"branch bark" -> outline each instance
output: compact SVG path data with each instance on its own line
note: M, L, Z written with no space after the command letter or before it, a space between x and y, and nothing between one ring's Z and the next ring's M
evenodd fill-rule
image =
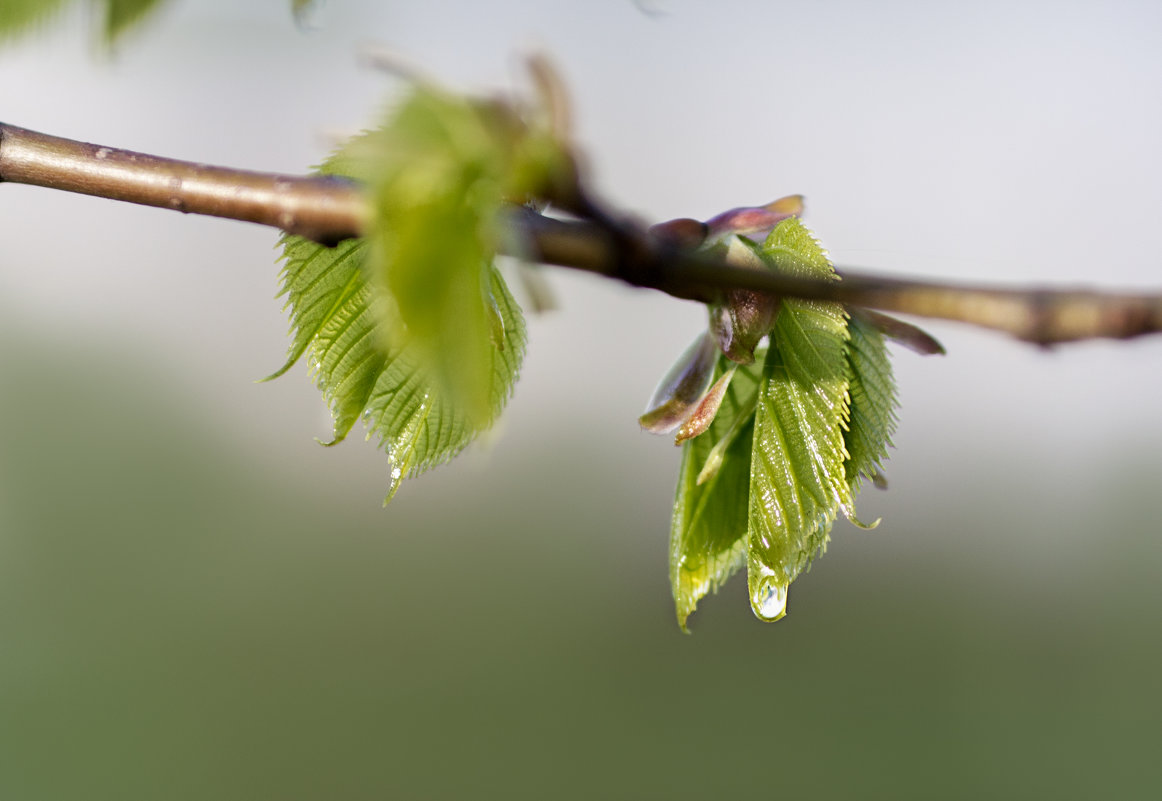
M823 300L929 318L957 321L1010 334L1018 339L1044 345L1096 338L1128 338L1162 331L1162 294L1112 293L1079 289L1021 288L907 280L842 269L843 281L831 282L794 278L737 266L651 238L646 230L629 223L612 223L606 215L598 221L562 221L523 208L511 210L504 222L514 229L514 255L617 279L635 286L653 288L679 298L712 303L727 289L749 289L782 295ZM369 222L367 204L357 183L329 176L294 176L217 167L78 142L0 123L0 181L27 184L181 211L259 223L330 245L363 234Z

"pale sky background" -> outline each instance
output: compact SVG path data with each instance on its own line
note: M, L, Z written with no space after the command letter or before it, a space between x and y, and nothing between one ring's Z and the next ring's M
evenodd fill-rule
M525 87L520 56L537 48L551 55L571 89L580 142L602 196L647 220L713 213L795 192L807 195L807 220L840 265L934 278L1119 288L1161 286L1162 279L1162 8L1153 3L769 3L627 2L381 3L329 0L319 5L309 32L295 28L285 2L174 1L106 58L101 57L80 13L67 25L0 50L2 119L25 127L109 145L227 165L300 173L324 157L336 135L368 123L400 84L357 63L361 48L386 47L453 86L500 92ZM281 363L287 324L277 301L272 230L22 187L0 187L4 253L0 268L0 306L36 339L120 343L169 376L222 430L284 471L341 470L377 498L385 463L369 446L321 452L310 442L329 428L322 405L300 371L270 386L250 383ZM1046 353L962 325L928 323L950 352L943 360L897 355L903 418L891 469L895 490L869 504L984 492L995 503L1054 505L1063 489L1082 494L1102 471L1131 461L1149 482L1162 478L1162 426L1156 418L1162 337L1125 344L1091 343ZM658 478L649 485L664 510L678 454L638 431L634 421L656 380L704 322L700 308L655 294L554 270L562 311L530 322L530 353L495 454L470 456L465 480L497 458L597 430L636 468ZM1032 483L1025 487L999 475L1007 466Z

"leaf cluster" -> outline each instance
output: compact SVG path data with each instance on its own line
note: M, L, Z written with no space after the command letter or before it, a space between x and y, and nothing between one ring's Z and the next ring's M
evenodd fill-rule
M390 500L402 480L452 458L497 418L510 395L525 351L526 337L522 313L493 262L502 233L498 218L503 201L540 196L566 160L550 130L528 121L520 108L500 101L465 98L420 85L377 128L354 139L319 168L321 173L349 177L365 188L372 215L365 238L331 248L294 236L283 236L282 288L292 320L292 346L280 375L305 354L335 420L333 443L341 441L360 417L387 451L391 462Z
M739 366L720 353L715 368L716 386L728 382L716 414L703 432L685 442L671 530L671 580L679 622L683 627L700 599L746 565L752 610L763 620L776 620L785 614L787 589L827 544L832 524L839 511L858 524L853 502L863 478L878 477L895 423L895 388L882 334L863 319L849 316L840 304L787 298L779 301L766 347L758 350L752 363ZM760 246L741 236L735 240L752 251L766 268L788 274L837 279L823 250L796 217L780 222Z

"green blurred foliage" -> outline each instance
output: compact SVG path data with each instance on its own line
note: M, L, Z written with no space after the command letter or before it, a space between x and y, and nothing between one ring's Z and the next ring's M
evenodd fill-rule
M69 0L3 0L0 4L0 39L19 36L44 27L51 23L67 9L70 4ZM151 13L164 4L165 0L94 0L90 5L94 14L102 18L101 29L103 44L112 46L120 36Z
M1034 572L1012 581L930 553L899 564L877 557L908 531L852 534L796 588L796 613L772 629L738 612L745 593L706 602L693 638L675 628L659 563L664 544L664 500L645 510L638 483L603 474L618 462L591 433L564 434L503 468L402 500L389 511L355 503L340 477L315 476L309 491L194 412L163 371L141 366L141 354L95 345L85 351L0 350L0 755L0 797L36 801L124 799L619 798L808 794L812 798L1146 798L1162 783L1155 752L1162 705L1157 527L1139 502L1141 470L1092 486L1095 519L1106 520L1109 558L1057 571L1015 545L1008 558ZM944 496L930 509L895 510L890 519L926 527L925 538L968 542L995 510L982 483L959 509Z
M499 216L505 200L548 199L547 193L568 158L544 118L505 101L457 95L432 86L418 85L386 115L380 127L346 143L322 168L323 172L344 174L366 184L371 213L365 236L368 245L364 268L370 284L393 302L393 314L383 315L377 327L381 342L392 348L405 339L436 383L431 389L475 429L487 428L508 396L515 369L497 368L504 330L520 316L512 303L513 319L503 319L500 309L508 290L497 293L492 265L503 235Z

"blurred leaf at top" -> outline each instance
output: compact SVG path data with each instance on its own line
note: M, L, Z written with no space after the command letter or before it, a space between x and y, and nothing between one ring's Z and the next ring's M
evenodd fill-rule
M140 21L162 4L165 0L91 0L79 3L74 0L3 0L0 4L0 39L11 38L43 28L64 14L68 8L87 4L93 17L102 19L102 40L105 45L113 45L121 35Z
M507 101L460 96L429 86L419 86L389 114L381 127L350 142L333 162L366 185L373 215L367 233L366 274L377 290L398 313L383 320L381 345L406 341L433 379L440 393L474 426L484 425L493 415L494 352L505 347L505 319L492 286L492 263L502 235L499 216L504 201L520 202L546 195L568 159L545 118Z
M105 0L106 8L104 35L106 43L111 44L125 31L141 20L163 2L163 0Z
M295 19L301 26L305 23L312 10L316 5L316 0L292 0L292 11Z

